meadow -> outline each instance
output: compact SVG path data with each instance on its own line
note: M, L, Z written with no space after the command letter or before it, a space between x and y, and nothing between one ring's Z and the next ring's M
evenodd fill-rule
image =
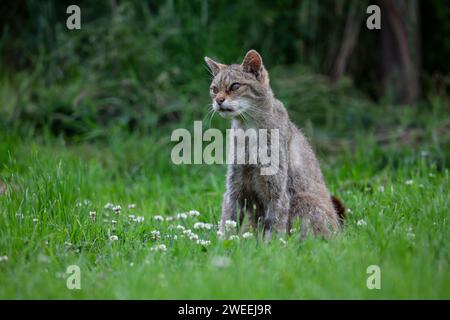
M450 250L448 146L446 108L417 115L406 109L398 111L406 129L413 118L422 131L422 141L411 145L394 135L383 146L376 135L359 130L338 149L325 138L326 134L317 129L312 136L330 189L344 200L347 207L347 217L343 231L328 241L311 237L301 242L297 234L265 244L254 231L251 237L238 232L231 239L219 240L216 233L224 187L225 165L173 165L170 160L170 131L156 135L125 134L120 130L111 130L108 138L97 142L73 142L47 135L27 136L3 132L0 141L1 184L0 207L0 298L6 298L209 299L225 298L242 299L338 299L384 299L449 298L450 292L449 254ZM81 290L68 290L66 268L71 265L79 265L81 272ZM366 285L369 265L378 265L381 270L381 290L369 290ZM226 122L215 117L212 124Z

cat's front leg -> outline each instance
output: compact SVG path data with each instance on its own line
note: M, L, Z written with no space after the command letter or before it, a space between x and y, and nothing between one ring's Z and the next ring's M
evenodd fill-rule
M239 195L241 193L242 185L242 170L234 165L228 167L227 178L227 189L224 195L222 205L222 214L219 225L219 233L223 235L225 234L225 221L230 220L237 222L237 211L241 209L239 207L238 209Z
M286 234L288 225L289 209L289 201L286 192L279 197L270 201L267 206L264 223L264 239L267 241L271 239L274 232L280 235Z
M287 191L287 181L288 177L286 168L281 167L276 175L264 177L266 186L268 203L266 204L264 220L264 237L266 241L270 240L274 231L277 233L282 235L286 233L288 224L290 198Z

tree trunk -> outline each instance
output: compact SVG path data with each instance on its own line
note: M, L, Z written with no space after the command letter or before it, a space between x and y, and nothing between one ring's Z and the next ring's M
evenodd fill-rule
M391 97L393 101L408 104L413 104L417 99L420 94L419 74L420 66L419 21L418 0L380 0L382 21L381 26L381 50L382 78L385 94Z

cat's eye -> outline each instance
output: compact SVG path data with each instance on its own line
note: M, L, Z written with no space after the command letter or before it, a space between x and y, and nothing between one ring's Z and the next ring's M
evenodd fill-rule
M215 86L213 86L209 89L211 90L213 94L217 94L218 92L218 88Z
M241 83L233 83L230 87L230 91L235 91L239 89L241 85L239 84Z

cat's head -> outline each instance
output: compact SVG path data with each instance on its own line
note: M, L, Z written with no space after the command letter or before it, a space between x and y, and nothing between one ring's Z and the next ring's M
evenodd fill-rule
M264 108L265 102L268 97L271 93L268 74L263 64L262 59L258 52L250 49L247 53L241 65L237 64L227 65L219 63L205 56L205 61L211 71L213 78L210 87L210 94L213 101L212 108L225 118L233 118L239 116L243 118L247 115L250 117L254 117L264 112L261 108Z

